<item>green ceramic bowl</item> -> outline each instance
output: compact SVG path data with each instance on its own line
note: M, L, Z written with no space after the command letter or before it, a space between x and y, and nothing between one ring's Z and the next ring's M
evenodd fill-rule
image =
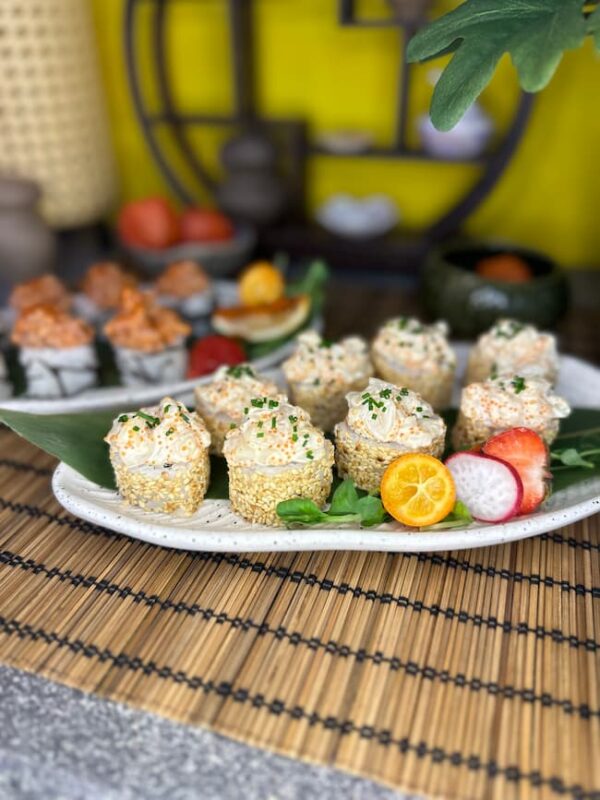
M564 313L568 302L568 285L562 270L550 259L536 252L520 248L486 244L463 244L457 243L433 250L426 260L423 275L423 292L426 309L433 318L447 320L454 335L461 337L472 337L489 328L498 318L509 317L532 323L541 329L552 328ZM534 278L526 283L514 283L488 280L476 274L475 267L482 258L509 252L520 257L532 268Z

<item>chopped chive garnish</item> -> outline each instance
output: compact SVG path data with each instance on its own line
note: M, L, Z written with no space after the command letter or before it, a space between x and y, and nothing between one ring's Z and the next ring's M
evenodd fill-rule
M271 429L275 429L277 426L277 421L276 417L272 417L271 420Z
M135 416L145 420L149 427L153 428L160 424L160 420L159 418L142 411L135 412Z
M299 437L297 433L293 433L291 438L293 442L297 442Z
M133 430L136 432L139 432L140 430L139 426L133 426Z
M296 423L298 418L296 416L290 415L288 418L291 424L292 422L292 424Z
M526 388L526 384L525 379L521 376L516 376L512 379L511 383L514 389L516 395L522 392Z
M129 418L128 415L124 414L118 417L118 421L121 423L123 423L127 422Z
M164 407L163 412L164 414L168 413L171 407L171 404L168 404Z
M307 459L312 460L314 459L314 455L312 450L308 450L307 449L306 454Z
M256 376L253 370L249 365L237 365L229 367L226 371L226 374L235 378L238 379L244 376L252 377Z
M279 406L279 402L275 400L271 399L269 399L268 404L269 409L273 409Z
M257 438L264 438L264 432L260 432L256 434Z
M167 437L172 435L175 432L173 427L170 427L166 432L166 434L165 434Z

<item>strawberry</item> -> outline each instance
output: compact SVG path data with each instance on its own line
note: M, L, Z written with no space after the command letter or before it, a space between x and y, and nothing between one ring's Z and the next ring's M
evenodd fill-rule
M523 484L523 495L518 513L527 514L535 511L547 495L551 475L549 471L549 454L547 446L543 439L533 430L525 427L515 427L492 437L482 446L483 453L500 459L511 465L517 472Z

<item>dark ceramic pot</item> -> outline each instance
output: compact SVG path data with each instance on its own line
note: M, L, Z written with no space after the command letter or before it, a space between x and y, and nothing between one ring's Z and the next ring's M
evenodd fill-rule
M566 310L568 301L568 284L562 271L552 260L538 253L526 249L482 244L462 244L458 243L433 250L426 260L423 275L423 296L427 311L434 318L447 320L454 335L461 337L473 337L486 330L500 317L509 317L532 323L541 329L553 327ZM534 276L530 282L516 283L488 280L476 274L475 267L482 258L509 252L520 257L532 268Z

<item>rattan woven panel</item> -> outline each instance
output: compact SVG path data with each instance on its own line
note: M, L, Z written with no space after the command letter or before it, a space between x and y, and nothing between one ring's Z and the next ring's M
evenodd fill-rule
M335 765L403 789L448 798L600 797L600 526L598 518L517 545L455 553L411 555L349 553L229 555L169 551L130 540L65 515L53 499L48 482L53 460L0 428L0 660L74 686L297 757Z

